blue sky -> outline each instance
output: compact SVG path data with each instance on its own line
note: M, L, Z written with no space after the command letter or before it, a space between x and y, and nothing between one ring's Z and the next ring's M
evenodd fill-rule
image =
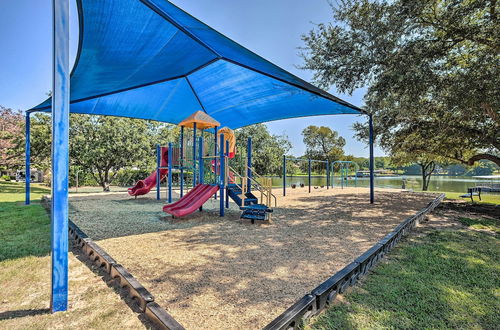
M327 0L254 0L250 1L236 0L171 0L175 4L224 34L272 62L308 81L312 79L312 73L296 68L302 64L298 47L303 46L301 35L308 32L316 24L331 21L331 10ZM51 0L2 0L0 7L0 42L2 46L0 53L0 105L16 109L28 109L44 100L46 92L51 89ZM300 156L305 150L302 140L301 131L309 125L321 125L328 126L337 131L347 140L346 153L358 156L368 156L368 148L353 138L352 123L366 118L349 115L340 116L323 116L292 119L269 123L268 126L273 133L288 135L294 147L293 153ZM73 61L76 51L78 32L76 5L71 0L71 37L71 57ZM334 90L329 90L334 94L358 106L362 106L364 90L358 90L352 96L339 94ZM375 155L383 155L382 151L376 148Z

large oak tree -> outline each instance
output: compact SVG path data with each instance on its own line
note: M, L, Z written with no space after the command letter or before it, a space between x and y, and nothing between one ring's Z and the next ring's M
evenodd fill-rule
M500 111L500 26L498 16L498 4L496 0L423 0L419 1L343 0L333 7L333 23L321 24L302 38L306 46L304 52L305 68L315 71L315 80L324 87L335 86L341 93L352 93L356 88L369 87L365 98L367 110L373 114L376 137L381 146L392 155L403 153L431 161L443 157L469 165L481 159L488 159L500 166ZM366 125L356 124L359 138L366 138Z

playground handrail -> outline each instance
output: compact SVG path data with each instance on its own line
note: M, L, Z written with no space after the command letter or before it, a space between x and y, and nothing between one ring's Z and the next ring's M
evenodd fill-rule
M253 167L249 166L246 167L252 172L252 175L250 176L250 180L253 181L256 186L257 190L258 190L263 194L265 195L268 202L269 207L271 203L270 198L274 198L275 204L275 208L277 205L277 200L276 196L272 193L272 179L263 176L258 174ZM254 179L254 175L255 176L263 181L268 183L265 185L261 184L261 183ZM258 189L261 187L263 189ZM266 190L264 191L261 190Z
M233 168L228 165L227 166L227 172L232 171L234 176L240 178L242 183L241 185L238 185L236 180L234 180L234 184L242 191L242 206L246 205L245 204L245 202L246 194L245 196L246 188L247 178L244 177L236 172ZM226 173L226 178L228 178L228 173Z

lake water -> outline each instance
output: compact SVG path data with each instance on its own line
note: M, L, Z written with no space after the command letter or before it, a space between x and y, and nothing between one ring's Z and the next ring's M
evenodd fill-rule
M491 183L491 179L481 179L469 177L432 176L429 186L429 191L435 191L456 192L463 193L467 192L467 188L476 186L482 182ZM375 187L390 188L402 189L403 176L395 177L375 177ZM419 176L404 176L406 179L406 189L421 190L422 184L422 178ZM369 178L352 178L343 182L348 186L369 187ZM302 183L307 186L308 184L308 176L297 176L291 177L287 176L286 181L288 188L292 184L300 185ZM311 186L322 186L326 185L326 176L311 176ZM283 182L281 177L273 177L273 186L282 188ZM342 182L338 176L334 178L333 186L340 187ZM496 183L499 183L497 178Z

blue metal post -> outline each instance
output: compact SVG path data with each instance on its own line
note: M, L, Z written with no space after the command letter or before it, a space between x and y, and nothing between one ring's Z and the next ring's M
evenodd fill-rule
M284 155L283 158L283 196L286 196L286 155Z
M311 193L311 159L308 159L308 179L309 193Z
M218 165L217 148L218 142L217 137L218 131L218 127L215 127L214 130L214 177L216 178L215 181L217 181L217 171ZM217 192L215 192L214 197L215 201L217 198ZM217 182L214 183L217 184Z
M343 190L344 184L344 163L341 163L341 187Z
M329 189L330 183L330 176L329 174L330 170L329 166L329 162L327 159L326 164L326 171L327 183L326 181L327 190Z
M51 311L55 312L67 310L68 296L68 185L69 163L69 114L70 86L69 53L69 0L53 0L53 74L52 117L52 200L51 225L51 258L52 262L51 299Z
M247 141L247 161L248 169L247 174L248 178L247 183L247 192L251 193L251 185L252 169L251 171L252 163L252 139L250 136Z
M227 158L226 158L229 162L229 142L227 139L225 146L226 144L226 152L225 154ZM226 193L225 197L226 203L226 208L229 208L229 197L227 187L225 193ZM230 176L228 176L228 180L227 184L231 183L229 182ZM230 172L229 170L228 168L228 172Z
M224 143L224 134L220 134L220 146L219 150L220 162L220 183L219 187L220 193L220 216L223 217L225 212L224 207L224 201L225 179L225 164L224 147L223 149Z
M203 137L199 137L199 183L202 184L204 183L204 168L203 149Z
M160 183L161 182L160 177L161 157L161 148L159 144L158 143L156 149L157 159L156 178L156 199L159 200L160 200L160 192L161 188Z
M167 177L168 187L168 203L172 203L172 170L173 166L172 161L173 163L173 156L172 154L173 144L169 142L168 147L167 165L168 171Z
M184 126L181 126L180 137L180 195L181 199L183 197L184 181L184 133Z
M30 159L30 114L26 111L25 132L25 187L25 203L26 205L30 205L30 180L31 176Z
M373 121L371 113L369 116L369 142L370 164L370 203L373 204L374 202L374 140Z
M197 126L195 122L193 125L193 166L193 189L196 185L196 179L197 175L196 166L196 140Z

